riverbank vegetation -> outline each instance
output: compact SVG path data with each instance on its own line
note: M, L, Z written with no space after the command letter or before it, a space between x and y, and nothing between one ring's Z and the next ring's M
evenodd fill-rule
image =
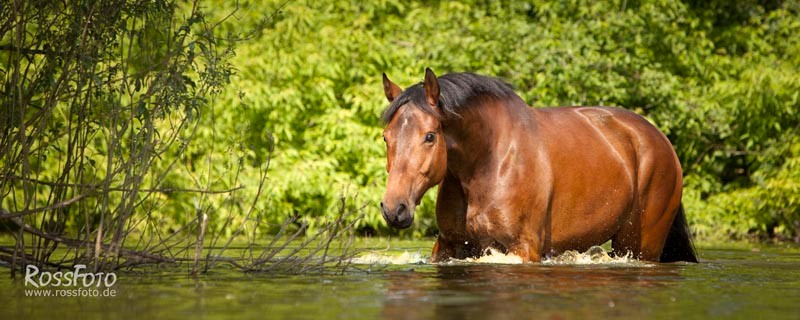
M385 105L379 76L384 72L404 87L420 81L425 66L442 73L468 71L502 77L533 107L573 105L613 105L635 110L655 123L673 142L684 168L686 214L696 236L712 238L800 240L800 37L800 1L611 1L588 3L581 1L199 1L122 1L10 2L0 4L0 107L0 228L18 239L16 248L0 252L6 260L27 259L44 265L57 247L66 245L73 250L72 262L85 262L103 269L168 257L197 261L202 246L217 246L231 239L257 241L273 234L339 236L398 234L386 227L377 208L386 178L380 114ZM414 227L400 235L412 237L435 235L434 192L429 192L418 211Z
M270 203L262 208L273 220L293 215L325 216L343 188L373 204L359 225L362 231L389 234L377 209L386 179L379 115L384 107L379 76L383 71L404 87L420 81L425 66L439 73L469 71L501 77L512 84L520 95L534 107L576 105L608 105L625 107L644 115L666 133L677 149L685 174L685 205L695 234L709 238L794 239L800 234L799 149L800 38L800 4L796 1L612 1L590 3L579 1L435 1L427 2L379 1L361 5L350 1L290 1L256 39L238 48L234 63L239 70L230 87L219 96L219 117L229 117L231 132L246 122L253 125L248 142L256 159L274 149ZM417 222L410 232L414 236L436 234L433 212L435 192L429 192L418 212ZM258 22L263 12L280 4L247 7L231 29Z

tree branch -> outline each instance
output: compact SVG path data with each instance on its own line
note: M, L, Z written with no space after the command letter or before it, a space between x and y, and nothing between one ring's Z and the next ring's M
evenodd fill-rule
M37 54L46 55L50 53L49 51L38 49L19 48L12 45L0 45L0 50L7 51L14 51L19 52L25 54Z

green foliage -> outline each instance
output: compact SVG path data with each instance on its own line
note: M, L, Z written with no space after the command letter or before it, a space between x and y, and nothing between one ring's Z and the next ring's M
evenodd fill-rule
M687 204L690 220L700 234L709 235L722 224L730 225L724 236L741 236L752 232L797 235L797 199L792 191L797 170L788 153L798 126L798 82L800 18L797 1L760 2L692 1L505 1L413 2L388 0L367 2L337 1L242 2L237 20L223 27L233 31L243 28L264 27L253 40L237 49L237 77L216 102L219 117L230 117L230 128L246 127L249 132L247 143L254 158L262 159L268 149L274 148L269 187L270 201L261 207L274 222L291 215L326 216L340 193L357 193L362 201L372 203L359 227L388 232L377 210L386 177L379 116L386 103L381 92L380 75L385 71L396 83L406 86L421 80L423 68L431 67L438 73L469 71L502 77L514 85L521 96L534 106L581 105L616 105L634 110L653 120L675 144L687 176ZM434 233L434 191L429 191L419 210L414 234ZM262 18L277 9L281 12L271 19Z
M44 131L25 163L9 156L2 157L6 175L20 169L42 181L73 181L131 185L125 174L106 179L109 169L137 163L129 156L138 141L151 141L162 151L149 154L151 163L132 172L154 172L137 183L150 188L221 190L243 187L217 197L187 192L158 192L129 198L148 205L155 223L176 228L193 220L197 210L208 213L211 233L230 235L248 221L264 222L247 232L277 231L288 216L312 225L336 219L342 194L356 198L345 203L349 211L367 203L366 217L355 225L363 231L390 234L377 209L387 176L379 116L386 104L381 87L382 72L404 87L420 81L426 66L439 73L468 71L501 77L514 85L518 93L534 107L572 105L611 105L629 108L651 119L673 142L683 165L686 178L685 202L690 223L699 235L744 237L751 234L798 237L798 147L800 71L800 4L796 1L597 1L346 1L212 1L179 12L200 12L178 19L173 7L156 1L147 6L128 5L120 14L103 16L119 23L107 33L90 27L97 37L91 44L106 58L96 61L75 61L73 66L92 66L101 71L69 83L69 91L60 92ZM96 130L83 132L88 151L79 173L64 174L56 154L65 153L72 122L80 118L69 101L70 92L81 92L93 102L88 118ZM47 205L52 191L44 186L31 194L21 182L8 182L3 189L3 205L17 211ZM435 234L435 190L430 190L417 210L416 225L407 235ZM46 28L51 47L72 48L83 19ZM64 67L41 57L30 75L44 76L24 83L34 93L59 77ZM25 119L2 111L0 118L7 136ZM120 119L136 118L123 131L111 125L113 112L121 104ZM172 57L184 62L165 74L152 63ZM217 38L221 34L247 38L234 49ZM131 91L164 90L148 99L122 94ZM8 89L16 82L11 68L0 70ZM124 71L131 75L123 83L109 82L108 77ZM0 45L14 47L13 34L6 29ZM158 144L154 137L175 136L177 144ZM95 96L79 89L92 85L105 89ZM59 194L55 202L80 194L78 189ZM0 50L2 61L16 60L13 51ZM114 156L110 156L113 137L123 137ZM119 206L125 197L117 193L108 201ZM75 229L87 222L77 218L69 224ZM17 95L2 101L7 109ZM92 210L98 206L92 202L80 210ZM124 36L127 29L129 42L114 42ZM30 96L36 102L48 94ZM175 45L181 34L189 37ZM56 9L44 13L57 16Z
M61 242L73 246L75 259L93 259L92 264L99 268L118 265L126 237L134 233L139 239L167 245L165 237L210 210L207 199L221 186L198 180L202 173L185 174L181 171L190 145L200 116L206 113L208 102L229 80L231 65L227 64L233 40L215 35L214 25L193 2L181 4L171 1L17 1L0 3L0 92L0 224L16 230L19 253L30 251L30 255L18 258L43 265ZM28 235L38 244L30 250L25 248ZM139 242L151 250L158 245Z

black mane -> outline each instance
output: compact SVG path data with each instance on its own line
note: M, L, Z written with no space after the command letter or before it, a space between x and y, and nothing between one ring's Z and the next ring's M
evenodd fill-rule
M468 73L452 73L438 77L440 95L438 104L440 109L447 115L458 115L459 111L469 106L471 99L483 95L487 95L500 99L518 97L514 91L511 85L497 78ZM406 89L384 110L382 117L383 123L388 123L400 107L410 102L431 115L437 115L436 111L427 104L423 83L421 82Z

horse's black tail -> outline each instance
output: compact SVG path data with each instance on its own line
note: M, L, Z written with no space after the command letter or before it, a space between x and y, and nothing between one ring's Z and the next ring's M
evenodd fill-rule
M697 263L698 261L696 256L691 234L686 218L682 204L681 204L672 224L663 249L660 259L661 262L667 262L684 261Z

